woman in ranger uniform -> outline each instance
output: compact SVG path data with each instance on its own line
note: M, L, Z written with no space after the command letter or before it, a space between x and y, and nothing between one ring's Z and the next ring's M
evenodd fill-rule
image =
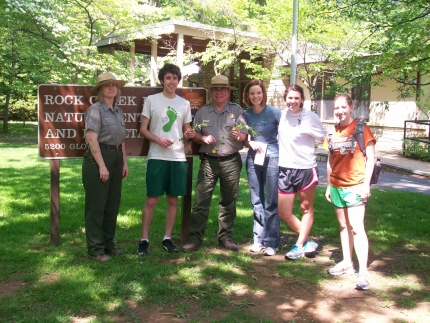
M97 85L90 89L90 93L96 97L96 102L89 107L85 114L85 139L89 146L84 156L82 168L82 180L85 191L85 224L88 253L95 261L102 262L110 261L109 255L121 255L122 251L115 248L114 241L115 231L121 196L122 179L128 176L128 170L124 140L126 131L122 111L117 104L120 94L120 89L125 85L125 81L119 80L111 73L101 73L97 79Z

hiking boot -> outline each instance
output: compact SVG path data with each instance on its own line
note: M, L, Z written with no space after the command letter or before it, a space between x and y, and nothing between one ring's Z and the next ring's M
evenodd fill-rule
M226 240L221 240L219 241L219 245L226 249L234 251L238 251L238 246L230 239Z
M107 254L116 255L114 256L119 256L123 254L123 251L120 249L113 248L111 249L105 248L105 253Z
M162 243L163 248L170 253L174 253L178 252L178 248L176 246L172 241L171 239L164 239Z
M352 274L355 272L353 267L353 263L352 262L348 264L343 261L341 262L340 262L333 267L329 269L328 270L327 272L332 275L337 276L344 274Z
M276 253L278 249L279 248L266 247L264 254L266 256L272 256L276 255Z
M137 254L140 255L148 255L149 242L145 240L141 240L139 243L137 250Z
M201 246L202 245L197 243L190 241L182 247L182 251L185 252L192 252L198 250Z
M110 260L110 259L107 255L103 254L104 255L97 255L91 256L92 259L97 262L106 262Z
M317 253L316 248L317 250L318 245L313 239L309 239L303 246L304 252L306 257L312 258L316 257Z
M355 289L360 290L368 290L370 285L370 281L369 276L367 272L363 273L359 273Z
M285 255L285 258L288 260L293 260L297 259L302 258L305 256L304 248L303 247L299 247L296 245L294 245L290 251Z
M250 252L257 253L264 249L264 246L260 243L255 243L251 246L250 251Z

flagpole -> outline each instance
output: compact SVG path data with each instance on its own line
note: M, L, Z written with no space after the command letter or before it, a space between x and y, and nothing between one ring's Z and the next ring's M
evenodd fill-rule
M295 84L296 82L296 76L297 64L296 60L297 48L297 36L298 14L298 8L299 4L298 0L293 0L293 22L292 41L291 62L290 84Z

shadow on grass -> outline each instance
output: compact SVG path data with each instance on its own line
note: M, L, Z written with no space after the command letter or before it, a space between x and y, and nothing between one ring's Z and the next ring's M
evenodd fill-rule
M126 254L102 265L87 259L83 219L83 206L84 194L81 182L81 159L61 161L61 245L57 247L49 246L49 164L36 162L22 168L15 161L13 167L2 167L1 185L3 192L0 221L1 230L0 245L0 281L20 283L20 288L12 295L0 294L0 316L7 322L74 322L77 317L95 318L93 322L144 322L277 322L281 321L356 322L363 316L375 318L374 322L393 322L404 319L402 310L418 311L424 302L430 302L430 292L427 287L430 281L429 240L428 197L415 193L371 191L373 199L367 210L366 223L371 249L369 268L372 275L372 291L363 293L353 290L355 277L330 277L325 271L341 256L338 235L338 225L332 208L325 198L323 189L318 189L315 201L315 222L312 234L321 246L317 258L287 262L282 255L290 249L296 237L282 224L282 250L274 258L247 253L252 237L252 219L246 176L243 169L234 238L243 248L237 253L217 249L219 189L215 190L209 222L203 247L198 252L169 254L162 249L161 242L164 233L165 215L165 200L161 198L156 209L150 235L150 257L139 257L134 254L141 234L141 211L145 198L145 159L133 158L129 161L130 177L123 181L123 196L117 227L117 244L125 250ZM174 231L174 240L179 241L180 223L178 218ZM195 159L193 176L197 177L198 159ZM4 156L3 162L12 156Z

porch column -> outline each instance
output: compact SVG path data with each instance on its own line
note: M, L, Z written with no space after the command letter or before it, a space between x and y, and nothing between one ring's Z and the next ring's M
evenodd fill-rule
M183 66L184 46L184 34L180 33L179 33L177 37L177 62L178 66L181 70L182 72ZM178 87L182 87L182 84L183 78L182 78L178 85Z
M158 74L157 67L157 43L158 45L157 39L154 39L151 45L151 58L150 69L151 67L150 76L150 86L156 86L157 84L157 72Z

